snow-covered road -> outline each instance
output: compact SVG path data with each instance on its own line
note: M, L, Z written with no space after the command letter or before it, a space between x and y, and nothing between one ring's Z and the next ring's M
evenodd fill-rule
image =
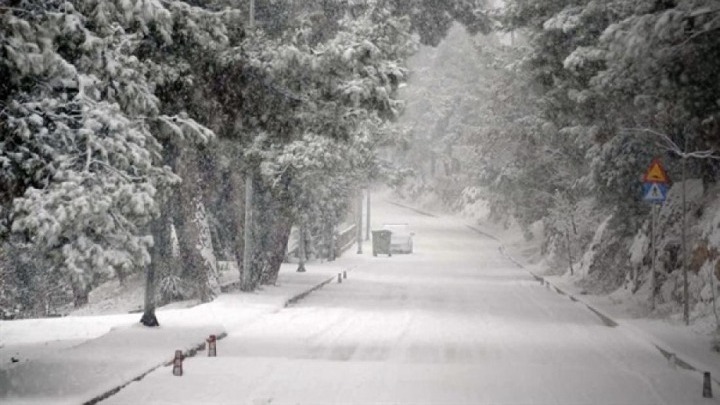
M378 227L383 221L408 222L416 233L414 255L380 256L353 270L342 284L333 283L316 292L297 305L270 315L250 325L228 329L229 337L218 343L218 358L196 357L185 360L185 376L175 378L168 367L159 369L105 401L110 404L151 403L186 404L209 403L290 404L402 403L583 404L705 404L718 402L702 398L702 382L697 374L672 368L652 345L621 328L609 327L585 307L551 291L499 253L497 242L450 220L426 216L384 202L375 205L373 223ZM364 255L370 255L370 246L366 243Z

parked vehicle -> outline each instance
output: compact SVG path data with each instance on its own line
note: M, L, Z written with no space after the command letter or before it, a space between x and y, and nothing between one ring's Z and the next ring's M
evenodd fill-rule
M393 253L413 253L413 240L414 232L410 232L410 226L406 223L387 223L383 225L383 229L391 231L390 250Z

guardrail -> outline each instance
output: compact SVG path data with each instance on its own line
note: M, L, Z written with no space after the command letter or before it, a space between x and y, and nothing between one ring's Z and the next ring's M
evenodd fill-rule
M337 237L336 244L336 249L335 256L338 256L347 250L356 242L357 232L357 225L353 224L348 227L344 230L340 232Z
M334 257L337 257L350 248L356 241L356 224L352 224L335 234L335 248ZM285 262L288 262L290 257L298 258L298 248L297 241L292 241L289 245L285 258Z

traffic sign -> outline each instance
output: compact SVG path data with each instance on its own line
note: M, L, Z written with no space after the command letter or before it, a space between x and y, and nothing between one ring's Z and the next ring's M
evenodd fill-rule
M668 185L661 183L643 183L643 200L653 203L662 203L666 200L668 192Z
M669 178L663 166L659 159L654 159L648 168L642 179L644 183L660 183L665 184L669 183Z

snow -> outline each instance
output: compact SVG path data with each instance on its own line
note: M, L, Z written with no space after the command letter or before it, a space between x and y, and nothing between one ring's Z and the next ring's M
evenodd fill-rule
M229 327L249 324L261 316L281 309L289 299L327 280L341 270L338 264L325 263L312 266L312 272L301 276L294 272L296 265L284 265L277 285L252 294L231 293L223 295L211 303L184 309L165 308L158 311L161 328L149 329L139 325L140 314L122 314L5 321L0 322L0 400L4 403L77 403L89 400L131 380L141 374L170 360L176 349L187 350L202 342L211 334L221 335ZM130 294L127 302L117 302L120 308L135 300ZM103 305L94 307L101 313L108 312ZM11 356L19 359L19 363L11 363Z
M608 295L593 295L577 284L578 277L569 275L569 271L558 274L543 260L539 260L537 252L541 238L525 242L518 228L505 229L476 217L479 222L478 228L498 236L507 252L525 268L544 280L547 285L555 287L574 301L588 305L606 315L619 324L620 328L667 352L672 353L696 369L696 372L710 371L715 383L720 375L720 354L711 350L716 321L710 316L694 316L690 326L685 326L680 314L661 319L657 314L652 317L647 294L633 293L630 288L623 287ZM648 237L640 232L631 248L633 255L640 254L634 250L644 249L642 245L647 243ZM599 233L603 233L608 217L599 227L594 239L595 243ZM689 189L697 189L697 182L691 182ZM709 215L714 211L708 209ZM589 258L586 253L585 261Z
M24 337L35 342L69 341L85 343L59 347L56 351L0 370L0 397L4 403L74 403L86 401L169 360L176 348L191 348L211 333L228 332L228 337L218 342L218 358L209 358L203 353L185 360L183 377L172 376L171 367L160 367L102 402L112 404L147 403L164 404L231 403L255 404L298 403L502 403L555 404L600 403L707 404L719 401L702 398L702 375L670 365L654 345L660 342L682 358L719 376L718 363L701 340L649 320L626 319L623 305L610 306L610 315L620 317L619 327L609 327L583 305L542 285L531 273L503 255L503 237L517 241L518 235L508 233L496 239L471 230L464 219L442 216L429 216L375 199L372 221L375 229L385 222L408 222L415 231L415 254L372 257L370 243L366 242L361 256L349 252L335 262L309 263L307 273L294 273L294 265L283 266L278 287L267 287L256 293L225 293L211 303L184 309L167 309L159 312L161 328L149 329L137 326L138 315L73 316L57 319L2 322L2 345L17 347ZM334 276L341 269L350 271L341 285L334 281L291 307L282 309L288 298ZM609 306L598 297L580 296L592 305Z
M595 262L596 250L601 244L602 239L607 228L613 216L611 214L602 222L596 231L590 246L584 254L582 259L580 268L576 274L576 278L581 278L587 275L589 271L590 266Z
M649 249L650 243L650 237L644 233L644 230L639 232L634 239L632 244L630 248L630 260L632 265L637 267L641 264Z

